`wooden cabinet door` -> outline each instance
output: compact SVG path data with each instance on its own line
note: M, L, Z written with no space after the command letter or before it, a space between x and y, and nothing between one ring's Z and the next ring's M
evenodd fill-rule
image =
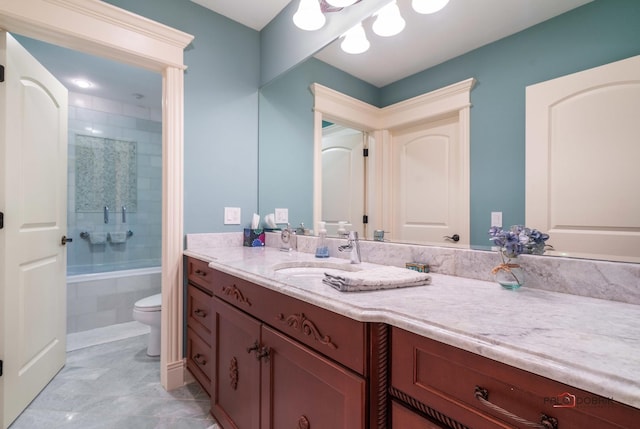
M312 428L351 429L365 429L365 380L348 370L334 363L283 335L263 325L262 330L262 341L270 350L268 358L262 358L261 385L261 401L262 429L281 429L285 428L300 429Z
M214 363L213 390L211 398L211 409L214 416L224 429L260 429L260 424L260 364L256 357L255 352L247 350L254 344L260 344L260 322L216 298L213 298L213 355Z

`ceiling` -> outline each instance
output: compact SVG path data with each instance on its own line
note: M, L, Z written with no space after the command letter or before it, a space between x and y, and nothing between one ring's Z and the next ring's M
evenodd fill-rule
M339 47L339 40L332 43L315 55L318 59L374 85L380 87L512 34L593 0L451 0L444 10L432 15L421 15L414 12L410 5L411 0L397 0L406 23L404 31L398 35L388 38L379 37L371 32L372 17L363 22L372 47L366 53L358 55L345 54ZM89 94L141 106L158 108L161 104L161 78L159 74L28 39L21 37L20 42L60 80L72 91ZM190 0L258 31L272 20L292 0ZM73 87L71 80L80 77L88 78L97 85L89 91Z
M398 35L387 38L377 36L371 31L372 17L363 22L371 47L367 52L357 55L345 54L340 48L340 39L333 42L314 56L320 60L376 86L381 87L515 33L592 1L586 0L451 0L444 9L434 15L422 15L413 11L410 0L396 0L407 27ZM262 29L290 1L278 0L191 0L231 19L258 30ZM332 14L327 14L328 20Z

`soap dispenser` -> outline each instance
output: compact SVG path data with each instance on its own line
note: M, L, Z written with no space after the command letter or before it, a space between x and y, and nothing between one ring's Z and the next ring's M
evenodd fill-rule
M325 228L326 223L322 221L318 223L318 242L315 255L318 258L325 258L329 257L329 250L327 245L326 232L326 226Z

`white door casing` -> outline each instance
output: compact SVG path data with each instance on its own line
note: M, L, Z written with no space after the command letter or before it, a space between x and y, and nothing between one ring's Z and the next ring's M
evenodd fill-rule
M160 366L161 383L168 390L184 385L184 360L182 354L182 340L183 318L182 312L183 204L183 128L184 48L193 40L193 36L116 7L98 0L22 0L0 2L0 28L51 43L159 72L163 75L163 154L162 249L162 338ZM4 295L6 286L3 279L0 283L0 296ZM0 206L0 211L7 210Z
M550 233L549 244L561 255L640 262L640 170L637 165L640 160L640 123L637 116L640 111L640 56L630 58L527 87L526 92L526 225Z
M2 319L2 343L0 347L4 362L4 372L0 382L3 403L2 428L7 427L25 408L64 365L66 350L66 251L61 239L66 232L67 158L67 123L68 103L67 90L8 33L0 32L0 62L5 65L5 81L0 89L0 97L3 131L0 140L4 174L0 182L2 186L0 193L5 216L4 231L0 236L0 244L3 248L2 269L4 288Z
M339 221L345 221L351 224L350 229L359 233L364 238L364 226L362 218L365 213L365 188L364 184L366 159L363 154L365 135L360 131L347 128L337 125L323 128L322 159L322 186L323 190L322 215L322 220L326 222L327 231L329 235L336 235Z
M392 241L440 244L448 237L460 236L458 214L461 210L460 189L462 175L458 131L458 119L456 115L448 118L411 127L393 132L391 141L392 149L392 165L391 182L393 199L391 212L392 222L390 237ZM469 244L468 235L462 235L458 244Z

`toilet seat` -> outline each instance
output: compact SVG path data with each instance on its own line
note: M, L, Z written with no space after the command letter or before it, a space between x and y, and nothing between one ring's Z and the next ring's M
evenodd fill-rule
M134 304L134 310L144 312L152 312L161 310L161 294L157 294L141 299Z

